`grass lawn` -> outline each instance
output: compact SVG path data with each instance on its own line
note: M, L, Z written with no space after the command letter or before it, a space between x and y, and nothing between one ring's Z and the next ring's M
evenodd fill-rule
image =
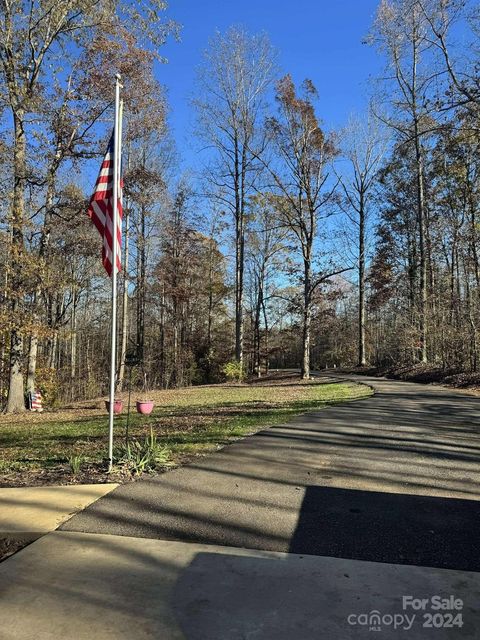
M132 412L130 418L130 436L143 438L153 428L160 444L168 448L171 463L177 465L199 455L218 449L234 439L253 433L264 427L285 422L300 413L334 403L358 399L372 394L369 387L349 382L340 382L323 379L301 381L295 376L280 375L263 381L247 384L200 386L177 390L155 391L148 393L155 403L155 409L149 417L136 414L134 402L137 395L132 393ZM20 486L32 484L119 481L124 480L118 472L107 477L103 462L107 454L108 418L101 399L88 403L80 403L59 411L13 416L0 416L0 486ZM118 443L124 441L126 420L126 394L119 394L124 400L124 413L115 419L115 438ZM82 456L82 468L77 474L73 474L68 460L73 456Z

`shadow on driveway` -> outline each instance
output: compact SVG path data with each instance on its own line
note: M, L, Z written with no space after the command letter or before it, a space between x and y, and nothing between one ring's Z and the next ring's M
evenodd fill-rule
M290 544L289 551L298 554L308 554L389 563L425 566L472 571L480 571L480 558L478 552L480 545L480 502L467 500L332 488L320 486L308 486L306 491L299 515L298 523Z

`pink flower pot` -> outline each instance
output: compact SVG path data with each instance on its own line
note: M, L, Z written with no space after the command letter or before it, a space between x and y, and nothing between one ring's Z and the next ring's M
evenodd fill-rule
M148 415L152 412L154 405L153 401L138 401L136 402L137 412L144 415Z
M119 399L115 399L114 401L114 405L113 410L114 414L118 414L122 413L123 407L123 401ZM105 404L106 408L109 413L110 410L110 402L106 399Z

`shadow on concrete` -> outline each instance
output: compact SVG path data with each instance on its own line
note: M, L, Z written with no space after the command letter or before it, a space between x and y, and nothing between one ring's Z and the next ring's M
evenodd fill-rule
M346 621L347 614L359 606L355 594L349 592L348 578L335 576L335 587L328 586L322 574L323 564L313 565L304 559L293 556L278 558L199 552L179 575L172 590L170 601L177 622L187 640L242 640L248 638L267 640L319 640L328 627L343 629L342 636L350 630ZM335 616L328 620L326 613L330 607L337 606L339 586L343 586L342 621ZM327 637L336 638L341 636L333 633Z
M480 571L480 502L476 501L413 495L340 489L321 486L306 487L297 525L288 550L292 553L317 555L387 563L403 564L473 571Z
M74 638L78 640L113 638L120 640L246 640L311 640L319 638L334 640L363 637L368 630L349 626L347 616L377 609L384 614L400 613L402 594L453 595L464 599L465 623L461 634L451 634L451 630L435 629L435 639L448 640L459 637L473 637L480 624L477 604L480 596L480 574L445 571L437 569L372 563L316 556L273 554L257 551L201 546L172 542L86 534L53 532L0 565L0 591L2 595L0 626L2 639L29 640L36 638ZM420 623L404 636L412 640L426 640L425 632ZM382 638L397 638L404 634L385 628Z

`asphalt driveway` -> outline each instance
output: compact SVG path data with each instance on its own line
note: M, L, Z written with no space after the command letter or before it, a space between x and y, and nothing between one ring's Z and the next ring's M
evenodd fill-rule
M269 428L185 467L157 476L121 486L63 525L62 530L180 541L394 563L480 571L480 518L479 484L480 474L480 399L445 388L361 377L360 381L374 386L376 394L367 399L334 406L301 416L288 424Z

